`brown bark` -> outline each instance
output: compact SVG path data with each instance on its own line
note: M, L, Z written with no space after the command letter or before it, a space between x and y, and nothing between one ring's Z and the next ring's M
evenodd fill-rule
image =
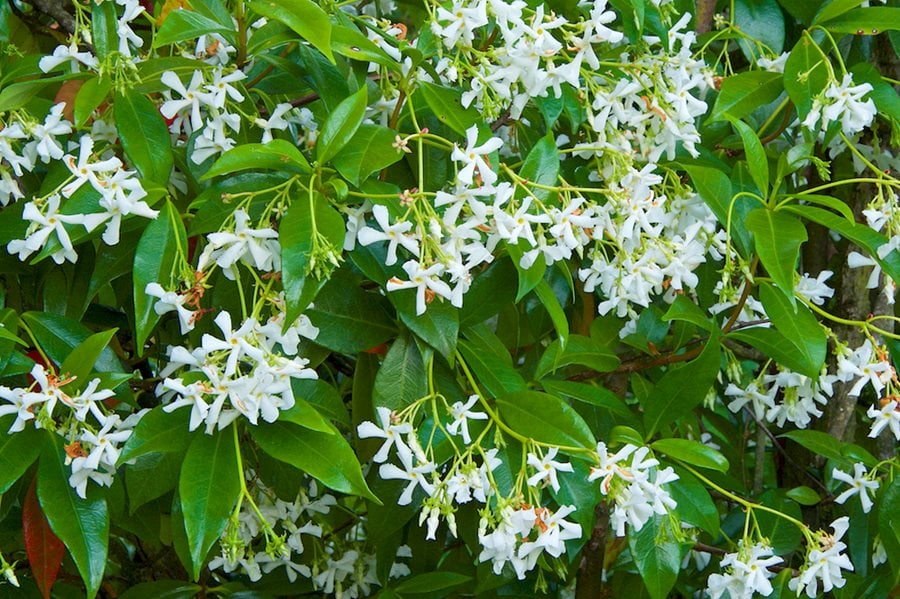
M609 511L605 502L600 502L595 509L596 518L591 537L582 552L582 557L578 572L575 599L596 599L604 596L602 588L603 580L602 580L609 523Z

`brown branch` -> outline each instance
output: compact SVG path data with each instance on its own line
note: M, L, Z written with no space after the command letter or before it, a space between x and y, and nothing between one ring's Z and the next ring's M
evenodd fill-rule
M609 512L605 501L601 501L595 508L595 524L592 530L591 537L582 552L582 556L578 571L575 599L594 599L602 596L604 562L609 523Z
M65 9L72 3L65 0L24 0L29 4L37 11L54 19L59 25L64 30L70 35L75 33L76 27L74 16Z

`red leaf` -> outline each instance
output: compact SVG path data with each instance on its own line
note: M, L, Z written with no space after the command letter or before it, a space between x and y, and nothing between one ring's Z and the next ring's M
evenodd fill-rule
M36 582L44 598L49 599L51 589L57 577L64 555L65 547L61 540L53 533L38 501L36 494L36 477L31 485L25 498L22 514L23 529L26 551L30 566Z

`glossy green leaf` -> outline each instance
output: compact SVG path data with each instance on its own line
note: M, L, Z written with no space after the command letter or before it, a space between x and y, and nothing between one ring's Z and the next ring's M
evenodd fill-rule
M199 434L194 437L185 455L179 479L179 495L183 512L184 524L191 561L191 578L197 580L210 549L223 532L241 493L240 477L245 475L239 470L237 458L238 447L235 443L235 432L229 427L211 435Z
M332 34L331 47L334 52L351 59L363 62L373 62L399 72L400 64L388 55L385 51L370 40L350 21L342 22L343 15L338 11L334 16L338 19L338 23L332 23Z
M769 188L769 173L768 160L763 147L755 131L750 126L743 122L733 118L729 118L729 120L741 136L742 140L748 167L753 180L763 197L767 196Z
M26 312L20 316L28 326L47 356L56 364L62 364L69 355L84 341L91 336L91 330L79 322L57 315L44 312ZM98 372L123 372L123 366L112 350L108 348L103 348L94 364L94 369Z
M324 163L329 161L349 143L360 126L364 117L367 104L367 90L365 85L355 93L343 100L328 116L316 141L316 156L319 163Z
M425 82L420 82L416 93L419 94L438 119L458 134L464 136L470 127L480 121L481 117L477 111L471 108L463 108L461 98L462 93L457 90Z
M821 26L833 32L861 35L876 35L885 31L893 31L900 30L900 8L884 6L857 8L846 13L835 19L822 23Z
M540 383L546 392L556 396L570 398L589 405L595 406L611 414L615 422L628 426L634 429L641 428L641 424L637 416L624 402L621 398L611 391L605 388L585 383L561 380L543 379Z
M585 366L596 372L609 372L616 369L619 364L619 358L608 348L601 345L591 338L579 335L570 335L564 348L559 339L555 339L547 348L542 355L538 363L534 378L540 379L560 368L575 364Z
M547 135L540 139L529 152L518 174L530 183L535 183L546 186L556 186L560 164L560 154L552 135ZM548 190L530 186L529 190L538 200L545 201L552 193Z
M727 338L752 346L779 364L804 375L814 378L819 375L819 370L810 370L810 362L797 355L795 342L773 328L757 327L752 327L729 332Z
M91 37L94 53L101 62L111 53L118 51L117 13L115 5L109 3L93 4L91 12Z
M427 394L425 368L421 355L417 346L413 339L407 335L401 335L392 344L376 376L373 394L373 403L377 406L382 406L395 410L400 410L410 405Z
M746 220L747 227L754 235L754 242L756 251L762 264L779 289L793 305L796 301L794 297L794 278L800 247L807 239L807 232L801 221L784 211L775 211L759 208L749 213Z
M662 318L663 321L679 320L691 323L710 333L716 326L715 322L694 302L682 295L677 295L674 302L670 306Z
M766 45L772 53L778 55L783 51L785 38L785 23L782 11L776 0L736 0L734 6L734 21L736 26L740 28L741 32L754 40L754 42L750 42L743 39L739 42L743 52L750 59L759 56L760 51L755 42L760 42Z
M236 39L234 27L228 27L210 18L192 10L179 9L170 11L156 34L153 45L155 49L162 46L189 40L196 40L199 36L215 33L221 35L233 43Z
M279 170L304 175L311 173L311 168L308 161L300 152L295 145L287 141L279 139L274 139L265 144L257 143L242 144L230 150L222 155L200 179L203 180L244 170Z
M195 597L203 590L200 586L182 581L174 580L157 580L155 581L141 583L130 588L120 595L118 599L191 599Z
M797 302L792 306L783 293L767 283L760 283L760 298L772 323L796 348L797 356L805 365L803 372L819 372L824 364L827 353L827 339L825 330L818 322L813 314L804 304Z
M671 458L697 467L715 470L722 472L727 472L729 465L728 460L718 451L700 442L678 438L668 438L655 441L650 445L653 450L667 455Z
M459 317L458 310L447 301L437 300L431 303L422 315L416 314L416 289L392 291L388 297L397 309L398 316L403 324L418 337L434 348L449 361L456 348L459 329Z
M779 516L763 510L754 510L761 533L770 541L773 551L777 555L785 555L798 548L803 537L796 525ZM797 503L787 497L784 491L779 489L766 492L759 498L759 502L772 509L776 510L797 520L802 520L803 516ZM741 514L740 519L743 523L743 515Z
M64 463L65 453L62 439L49 431L44 433L38 472L37 495L52 530L66 546L84 582L89 598L95 597L100 587L106 566L109 534L109 514L105 500L97 498L93 488L87 499L80 498L68 482L72 469Z
M460 326L464 328L468 326L478 324L495 315L505 306L514 302L518 278L518 274L511 260L507 256L495 260L486 270L475 277L463 300L463 306L460 312Z
M345 233L344 218L321 196L315 193L312 198L303 197L297 198L281 221L279 228L279 239L281 247L282 275L286 305L286 322L293 323L314 298L326 280L319 276L316 269L329 266L327 254L340 255ZM318 254L314 253L314 240L317 244Z
M714 536L718 535L720 526L720 516L717 508L705 486L692 474L676 464L674 468L679 478L677 482L668 486L668 490L677 505L675 512L682 520L698 527Z
M889 562L893 571L889 576L893 579L895 585L900 577L900 477L897 477L886 486L877 503L878 507L878 532L887 554Z
M139 508L156 499L174 490L177 486L183 457L183 453L168 452L170 453L154 453L141 456L124 468L124 480L128 501L128 513L133 516ZM113 509L122 509L122 505L113 505Z
M505 356L499 356L488 349L479 338L471 338L467 341L459 341L459 350L468 367L472 370L476 378L486 391L495 397L506 393L526 389L526 383L524 379L514 368L507 352Z
M822 3L821 8L815 16L813 23L818 24L831 20L859 7L862 2L855 0L827 0Z
M94 365L100 357L102 352L119 329L111 329L90 336L78 345L63 362L60 368L60 372L74 378L75 387L82 390L89 381L89 376L93 369Z
M690 164L682 165L689 175L696 191L716 216L720 224L728 230L733 241L741 253L747 256L752 248L752 238L740 218L739 213L735 208L737 204L748 199L740 198L733 201L734 192L731 181L726 174L718 169Z
M292 379L291 384L295 398L304 400L329 419L344 426L350 427L350 418L346 407L341 396L335 387L321 379Z
M317 4L311 0L251 0L248 5L256 13L270 19L282 22L317 49L331 62L335 62L331 47L332 25L327 13Z
M814 454L823 456L830 459L846 462L846 457L842 454L843 443L839 440L824 432L812 430L796 430L785 433L779 436L793 440Z
M748 115L755 110L775 100L784 90L782 74L765 71L748 71L725 78L722 82L720 91L710 117L712 121L726 120L728 118L740 119Z
M596 442L588 426L580 415L565 402L555 396L533 391L518 391L505 394L497 398L497 404L502 419L514 430L518 433L541 442L561 446L593 448Z
M0 418L0 495L6 492L25 472L37 458L41 447L39 434L32 424L27 423L22 431L12 433L8 432L16 419L15 415L8 415Z
M126 156L130 162L134 164L143 179L164 187L168 184L174 163L171 138L165 122L157 107L144 95L133 90L127 90L116 94L113 106L117 132Z
M697 358L683 365L670 368L658 382L644 409L644 422L646 430L646 439L650 438L663 427L687 414L704 399L719 372L720 358L720 344L718 336L713 336L706 344L703 350Z
M276 459L292 465L314 477L333 490L366 498L378 502L378 498L373 495L362 476L359 463L352 449L345 439L337 433L329 434L301 428L291 423L277 421L273 423L263 423L250 429L251 434L262 450Z
M184 253L187 249L187 237L178 209L168 200L162 207L157 218L149 224L144 231L138 244L134 259L133 280L135 323L138 353L142 353L143 346L160 317L154 309L156 298L146 295L145 288L150 283L157 282L165 289L172 289L176 280L175 275L179 270L177 262L184 259Z
M652 599L664 599L668 596L676 581L680 570L681 556L680 546L672 540L670 534L665 529L665 519L659 516L655 516L644 524L640 531L631 530L627 536L632 556L646 588Z
M162 406L158 406L143 415L123 447L119 459L119 465L149 453L172 452L183 453L187 448L193 436L188 431L190 409L182 408L171 413L165 412Z
M84 82L84 83L78 91L75 100L74 111L75 125L79 127L83 126L88 120L92 114L107 98L112 88L112 80L108 77L93 77Z
M308 429L327 434L336 434L336 430L315 408L304 400L299 398L295 398L295 405L289 409L283 410L279 413L278 418L281 421L293 423Z
M403 156L403 152L394 147L395 139L398 135L394 130L379 125L367 124L362 124L356 132L352 144L348 144L335 155L333 162L336 169L349 181L357 186L371 175L399 161Z
M316 297L314 306L304 312L319 330L314 342L331 350L347 354L352 354L370 349L396 335L397 331L394 321L390 316L391 311L390 304L383 296L365 291L360 286L361 279L339 271L326 283Z

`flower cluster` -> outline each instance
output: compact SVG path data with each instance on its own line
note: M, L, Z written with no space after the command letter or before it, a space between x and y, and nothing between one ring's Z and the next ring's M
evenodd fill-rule
M731 599L751 599L757 594L764 596L768 596L774 591L770 579L776 575L768 568L783 563L783 558L773 555L772 547L758 542L748 547L741 541L737 553L728 553L721 560L720 567L724 570L724 574L713 574L709 576L707 583L707 591L712 599L719 599L726 591Z

